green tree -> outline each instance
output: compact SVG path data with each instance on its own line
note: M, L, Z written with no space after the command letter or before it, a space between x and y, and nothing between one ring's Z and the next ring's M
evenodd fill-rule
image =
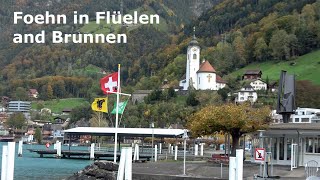
M173 98L177 96L177 95L173 87L170 87L168 90L168 94L169 98Z
M225 105L215 106L210 105L189 116L188 120L188 124L193 136L198 137L204 135L212 135L218 132L226 133L230 133L232 137L232 151L231 155L235 156L236 151L239 147L239 140L242 135L243 134L256 131L260 129L264 129L267 128L270 122L269 113L270 115L270 110L268 107L256 108L252 108L250 105L246 104L237 105L233 104L223 104Z
M158 89L157 90L153 90L145 99L145 102L148 103L155 103L153 102L157 101L161 100L162 96L162 91Z
M223 89L219 89L217 92L221 97L224 102L226 102L228 97L228 93L230 93L230 89L228 88L221 88Z
M18 87L13 95L13 97L14 97L18 100L19 100L23 101L28 100L28 95L26 89L22 87Z
M186 100L186 104L189 106L196 106L200 104L199 100L196 98L196 92L194 91L190 91L188 95Z
M237 36L232 43L233 47L235 50L236 56L238 60L237 65L241 67L247 64L247 57L246 46L244 38L242 37L242 33L241 35Z
M282 30L281 30L274 32L274 33L270 41L270 42L269 46L272 51L272 56L276 59L281 59L279 60L288 59L290 56L290 50L289 46L290 42L289 40L289 36L286 31Z
M43 103L38 102L36 106L36 109L39 111L44 108L44 107Z
M92 111L90 106L84 105L82 106L78 106L72 109L71 114L71 122L75 122L83 118L88 121L91 119L92 115Z
M6 123L7 123L7 126L14 129L21 129L24 125L25 127L26 121L24 114L19 112L20 113L13 113L9 118Z
M52 99L53 97L53 90L51 84L48 84L47 87L47 99Z
M259 61L264 61L266 60L268 56L268 52L269 50L268 46L265 41L263 37L259 38L258 38L255 44L254 49L254 53L253 51L255 58Z
M35 139L38 143L39 144L41 144L42 140L42 133L40 128L38 126L35 131L34 137Z

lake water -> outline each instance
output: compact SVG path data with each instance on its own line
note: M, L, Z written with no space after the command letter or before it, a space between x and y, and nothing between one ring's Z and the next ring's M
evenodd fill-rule
M52 155L45 155L45 157L51 157L49 158L40 158L39 154L30 152L26 149L46 149L45 145L33 145L23 144L23 153L22 157L18 157L17 152L18 154L18 143L16 143L14 177L15 180L60 180L72 175L76 172L82 169L90 164L94 162L89 160L83 159L57 159ZM2 146L8 144L4 142L0 142L0 158L2 161ZM87 149L87 147L71 147L71 151L76 149L81 150ZM69 146L62 146L62 150L67 150ZM53 144L48 148L53 150Z

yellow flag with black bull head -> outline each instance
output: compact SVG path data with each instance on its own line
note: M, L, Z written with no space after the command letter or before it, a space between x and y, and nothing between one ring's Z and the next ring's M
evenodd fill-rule
M108 98L95 98L94 102L91 104L92 110L96 111L103 112L107 113L108 112L107 103L108 105L107 101L108 103Z

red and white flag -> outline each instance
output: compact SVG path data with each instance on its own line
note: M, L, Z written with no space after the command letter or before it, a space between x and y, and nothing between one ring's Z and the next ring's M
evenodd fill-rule
M110 74L100 79L101 90L105 93L103 94L108 94L110 92L117 92L118 84L118 72L116 72L111 74Z

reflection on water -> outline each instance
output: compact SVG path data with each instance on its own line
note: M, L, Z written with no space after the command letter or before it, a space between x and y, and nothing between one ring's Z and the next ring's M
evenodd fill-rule
M47 155L44 157L51 157L49 158L40 158L39 154L35 153L31 153L26 149L46 149L45 145L33 145L23 144L23 153L22 157L17 157L18 147L18 143L16 143L15 160L15 165L14 180L39 180L43 179L52 180L58 180L70 176L74 173L82 169L86 166L94 162L89 160L83 159L58 159L54 158L54 155ZM71 147L71 150L86 150L89 148L85 147L77 146L79 147ZM2 161L2 146L8 144L4 142L1 142L0 154L0 158ZM67 146L62 146L62 150L67 150L70 148ZM53 150L53 144L48 148Z

